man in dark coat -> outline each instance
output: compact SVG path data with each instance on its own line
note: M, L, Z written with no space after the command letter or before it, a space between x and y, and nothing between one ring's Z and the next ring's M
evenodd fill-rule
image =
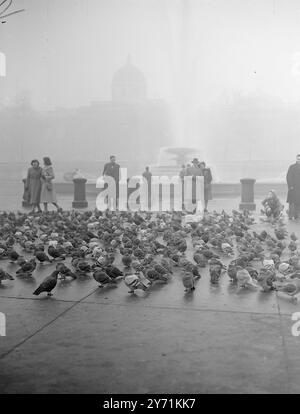
M188 165L186 169L186 176L192 176L192 203L195 204L199 200L196 200L196 177L198 176L202 176L203 174L203 172L200 166L199 167L199 162L198 158L194 158L191 162L192 162L192 165Z
M149 167L148 165L142 175L146 179L148 187L148 207L150 211L151 205L151 191L152 173L150 171Z
M296 220L299 216L300 210L300 154L298 154L296 158L296 162L289 167L286 178L287 182L288 188L287 202L289 203L289 219L295 218Z
M116 157L112 155L111 157L110 155L110 162L105 164L103 171L103 176L109 176L113 178L114 178L116 185L116 193L115 198L116 208L118 208L119 198L119 191L120 171L120 165L116 163Z
M186 174L187 176L191 176L195 177L196 176L200 176L202 175L202 171L200 167L199 166L199 160L196 158L195 157L192 161L192 166L188 166L186 170Z
M208 202L210 200L212 200L212 184L211 186L212 180L212 176L211 169L207 167L206 168L206 163L203 161L199 164L203 174L204 178L204 195L205 207L204 212L207 212Z

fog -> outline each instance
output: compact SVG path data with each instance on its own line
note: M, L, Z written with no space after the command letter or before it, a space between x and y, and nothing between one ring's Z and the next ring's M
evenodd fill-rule
M240 168L261 168L261 177L278 178L288 162L293 161L300 148L300 3L295 0L38 0L14 0L11 10L25 8L25 12L8 17L0 26L0 52L6 56L6 76L0 76L0 120L1 162L27 163L33 158L49 155L55 162L64 163L67 170L79 166L92 173L112 153L133 171L138 171L148 164L156 164L160 147L169 146L198 147L205 158L218 172L221 180L235 180L245 171ZM231 174L227 171L233 164L240 166Z

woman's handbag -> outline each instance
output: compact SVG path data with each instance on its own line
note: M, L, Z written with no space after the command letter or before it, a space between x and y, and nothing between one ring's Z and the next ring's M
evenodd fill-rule
M27 203L31 202L30 201L30 192L28 187L25 187L23 195L23 200Z
M53 186L52 182L47 182L46 185L46 187L48 191L52 191L53 187Z

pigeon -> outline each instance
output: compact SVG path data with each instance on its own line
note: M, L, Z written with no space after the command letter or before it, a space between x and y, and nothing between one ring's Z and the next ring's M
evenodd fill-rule
M234 254L232 246L228 243L222 243L221 245L221 249L224 254L229 256L233 256Z
M143 284L138 275L136 274L132 274L124 277L124 281L127 287L130 289L128 293L133 293L138 289L147 290L147 286Z
M157 271L152 268L148 268L145 272L147 279L150 279L148 280L153 281L160 280L160 275Z
M182 282L185 289L185 292L192 292L194 289L195 291L195 280L193 274L189 272L184 272L183 276L182 277Z
M50 259L44 251L36 251L35 256L38 261L43 264L43 263L47 262L52 263L53 259Z
M178 251L184 254L187 249L187 244L184 238L182 241L181 239L181 241L177 247Z
M165 276L163 275L168 275L170 272L166 268L159 264L155 262L153 264L154 271L155 269L159 274Z
M278 240L282 240L285 239L285 238L287 234L286 230L282 228L275 228L274 230L275 236L276 236Z
M255 288L259 287L257 285L251 277L248 271L247 270L240 267L237 267L237 276L236 274L238 289L245 288Z
M297 301L297 297L295 297L299 294L300 290L300 279L296 278L294 279L288 279L283 282L276 282L275 285L275 289L276 291L284 293L291 297L292 300Z
M20 262L24 260L24 257L18 254L15 250L11 250L8 255L9 260L10 258L10 263L15 263L20 264Z
M79 257L75 257L71 260L71 264L74 268L78 274L85 275L91 272L92 268L85 260Z
M184 269L187 271L192 273L194 277L198 279L199 278L201 278L201 274L200 274L197 266L190 262L189 262L185 264Z
M161 260L161 266L165 268L170 274L173 274L173 271L171 261L166 258L163 257Z
M227 268L227 273L232 282L237 282L237 267L236 260L234 260L230 262Z
M0 285L2 281L5 280L14 280L13 276L8 273L1 268L0 269Z
M206 257L201 253L194 253L193 258L195 262L196 262L199 267L204 267L202 268L206 267L207 263L208 262Z
M73 279L77 279L77 276L63 263L57 263L56 268L56 270L58 270L60 275L62 275L64 279L65 278L68 276L72 277Z
M101 287L101 288L108 285L116 284L115 280L110 277L109 276L107 273L102 270L95 270L93 273L93 278L99 283L99 287Z
M47 292L48 297L49 296L52 296L52 290L56 287L58 278L59 272L58 270L53 271L50 276L46 277L42 283L40 285L33 293L34 295L38 295L42 293L43 292Z
M125 256L122 256L122 262L124 266L129 267L131 265L132 261L132 260L131 256L127 255L123 255Z
M107 266L106 265L103 269L107 274L110 278L115 279L119 277L123 276L123 273L118 267L111 265Z
M211 265L216 265L221 267L221 270L227 270L226 266L217 258L212 258L210 259L209 259L208 263L211 267Z
M283 275L285 276L291 273L291 267L289 263L283 262L281 263L280 263L278 267L278 271Z
M245 268L248 272L250 275L252 279L257 280L259 274L258 270L248 265L248 266L245 267Z
M295 268L297 267L299 263L299 258L300 260L299 256L296 255L292 255L289 260L288 262L291 266Z
M36 262L34 258L32 259L24 262L20 264L20 270L19 268L16 272L16 274L20 274L24 273L30 275L31 275L36 268Z
M212 284L216 284L218 283L221 276L222 268L219 264L211 264L209 268L210 280Z
M298 238L294 232L293 231L290 235L290 239L295 242L299 239Z
M58 249L51 245L48 248L48 252L49 256L50 256L55 260L65 260L65 254L62 254Z
M294 252L297 250L297 245L295 241L291 240L291 241L288 246L288 248L292 254Z
M266 292L271 290L274 289L273 283L276 279L275 274L275 272L270 269L265 268L261 268L263 269L260 269L257 279L257 280L259 284L262 288L262 291Z

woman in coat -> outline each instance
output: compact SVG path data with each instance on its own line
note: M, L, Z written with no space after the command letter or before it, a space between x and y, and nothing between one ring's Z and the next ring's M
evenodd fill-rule
M27 177L25 185L25 190L28 192L29 196L29 202L32 207L32 209L31 213L34 213L36 208L38 209L38 212L41 212L40 204L41 190L41 176L42 170L40 166L39 165L39 161L35 159L31 161L31 166L28 170Z
M52 182L55 177L54 172L51 161L49 157L44 157L43 160L44 164L44 168L42 170L41 179L42 183L41 196L41 201L44 205L44 211L47 212L48 210L48 203L52 203L57 209L58 210L59 208L54 187L53 182Z
M202 171L204 178L204 197L205 207L204 211L207 212L208 201L211 200L212 200L212 184L211 186L212 178L211 169L206 167L206 163L204 161L199 163L199 167L203 170Z

